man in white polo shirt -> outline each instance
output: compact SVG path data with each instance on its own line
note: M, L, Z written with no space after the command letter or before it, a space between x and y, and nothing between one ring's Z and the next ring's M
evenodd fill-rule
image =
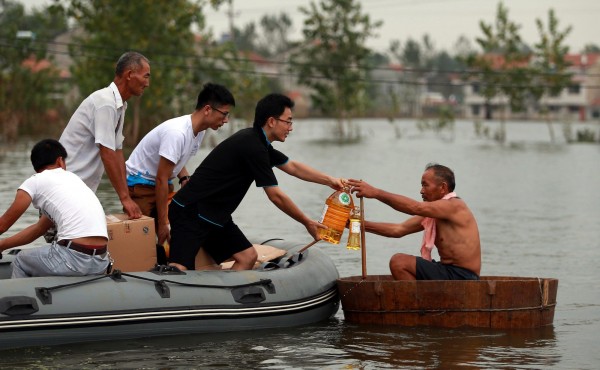
M196 155L207 129L216 130L227 123L230 111L235 105L234 97L226 87L217 84L207 83L203 87L198 96L195 109L193 113L165 121L149 132L140 142L133 151L126 163L127 175L127 182L131 198L140 206L142 213L155 219L159 246L166 241L170 241L169 224L167 212L168 204L168 196L174 189L172 182L175 178L179 178L179 185L184 186L190 178L189 173L185 166L191 156Z
M67 165L70 171L77 175L95 192L105 171L123 206L124 210L130 218L140 218L142 214L137 204L130 198L126 182L125 163L122 147L124 137L122 133L125 113L128 99L133 96L141 96L150 83L150 67L148 59L139 53L135 52L127 52L120 57L117 63L113 82L107 87L96 91L86 98L74 113L62 134L59 140L69 154Z

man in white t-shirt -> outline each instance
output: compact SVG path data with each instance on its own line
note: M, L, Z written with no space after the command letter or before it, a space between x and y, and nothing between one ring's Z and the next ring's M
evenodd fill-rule
M150 83L150 67L148 59L139 53L135 52L127 52L120 57L117 63L113 82L108 87L95 91L82 102L69 121L59 140L69 154L67 165L70 171L77 175L95 192L105 171L123 206L124 210L130 218L140 218L142 214L136 203L130 198L126 183L125 161L122 149L124 137L122 133L125 114L127 107L127 100L133 96L141 96Z
M172 182L177 176L182 187L186 184L190 176L185 166L191 156L196 154L207 129L217 130L228 121L230 111L235 105L234 97L229 90L222 85L206 83L198 96L195 111L190 114L168 120L157 126L144 137L136 147L126 162L127 180L130 196L141 208L142 214L155 218L159 246L166 241L170 241L169 224L167 212L169 195L174 189Z
M12 277L16 278L59 275L60 276L77 276L103 274L109 265L109 255L107 251L108 236L104 210L94 192L76 175L67 171L65 161L68 155L65 149L57 140L45 139L36 144L31 153L31 161L36 173L22 183L17 192L14 202L0 218L0 235L8 230L25 212L31 204L43 214L36 223L8 238L0 240L0 251L31 243L41 236L55 223L57 230L57 240L45 246L21 250L12 264L13 270Z

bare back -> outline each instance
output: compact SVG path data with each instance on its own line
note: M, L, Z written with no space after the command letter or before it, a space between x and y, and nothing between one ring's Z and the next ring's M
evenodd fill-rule
M481 253L479 233L477 223L472 213L463 200L459 198L448 199L443 201L451 203L450 211L447 217L436 219L436 237L435 244L438 250L442 263L455 265L469 270L479 275L481 268Z

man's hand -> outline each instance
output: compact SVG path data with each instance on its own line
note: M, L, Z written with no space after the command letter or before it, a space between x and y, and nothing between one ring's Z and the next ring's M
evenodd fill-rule
M170 225L168 224L160 224L159 223L157 232L158 240L158 244L162 246L165 242L166 240L169 244L170 242Z
M137 219L141 218L142 214L140 207L129 197L124 199L121 202L123 206L124 211L126 212L130 219Z
M343 190L347 185L347 180L343 178L339 178L331 177L330 180L330 187L335 190Z
M328 228L324 225L318 222L313 220L309 220L305 225L306 228L309 233L313 238L314 240L318 240L321 239L318 235L319 228L320 229L326 229Z
M372 186L366 182L362 180L348 179L347 183L351 188L351 192L355 193L356 196L360 198L362 197L369 198L375 198L379 189Z

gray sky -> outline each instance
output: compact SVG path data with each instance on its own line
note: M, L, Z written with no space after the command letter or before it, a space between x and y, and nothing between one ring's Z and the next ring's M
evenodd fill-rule
M451 53L455 42L462 34L470 39L475 48L474 38L481 35L478 21L483 20L487 23L494 23L497 7L499 2L495 0L361 0L363 11L368 12L373 20L383 20L383 26L378 30L379 37L369 40L369 47L379 51L385 51L391 40L397 39L403 42L410 38L420 40L424 34L429 34L436 49L445 49ZM509 9L509 19L521 25L521 36L530 45L538 41L539 37L535 21L538 17L547 25L548 9L554 9L559 21L559 29L563 30L570 25L574 27L566 41L572 52L578 52L589 42L600 46L600 0L503 0L504 5ZM299 6L309 4L309 0L234 0L234 20L236 27L241 27L252 21L258 23L262 15L286 12L293 20L293 30L290 39L300 39L303 19L302 14L297 10ZM211 29L216 37L229 29L228 6L223 6L217 11L206 8L207 27ZM21 0L27 6L49 4L49 0Z

